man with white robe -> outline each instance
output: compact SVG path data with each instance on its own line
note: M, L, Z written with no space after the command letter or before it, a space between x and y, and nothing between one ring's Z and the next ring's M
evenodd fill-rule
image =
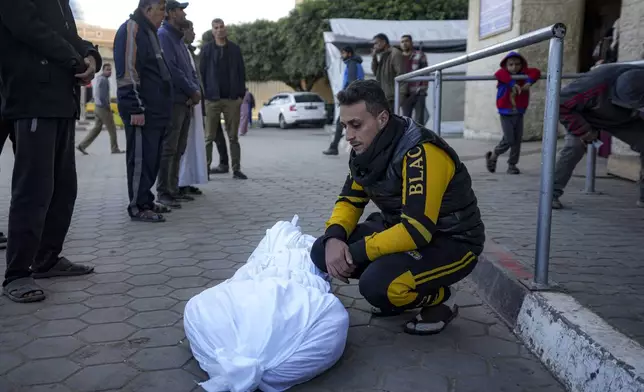
M204 113L203 102L200 102L192 108L193 115L189 131L186 150L181 159L178 184L181 192L185 194L196 195L202 195L202 191L194 185L204 184L208 182L208 172L206 156L204 128ZM194 48L190 45L194 42L195 36L192 22L188 21L184 33L184 40L186 48L189 52L192 65L196 72L196 65L194 59Z

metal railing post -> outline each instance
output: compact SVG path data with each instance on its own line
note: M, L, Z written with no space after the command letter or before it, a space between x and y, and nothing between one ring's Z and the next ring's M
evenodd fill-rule
M590 194L595 193L596 166L596 160L597 150L593 144L589 143L587 146L586 163L585 189L585 193Z
M433 105L433 131L437 133L441 137L441 122L442 100L442 71L438 70L434 72Z
M394 80L394 106L393 111L395 112L392 114L396 114L400 115L400 83L398 80Z
M554 181L554 170L556 159L556 149L559 118L559 112L563 51L563 38L566 32L565 26L561 25L553 29L554 36L550 41L548 64L548 75L546 87L546 99L544 121L542 152L542 162L539 205L538 209L534 283L537 288L548 286L549 259Z

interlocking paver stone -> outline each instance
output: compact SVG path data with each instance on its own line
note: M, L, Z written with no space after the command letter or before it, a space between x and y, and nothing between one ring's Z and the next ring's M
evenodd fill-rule
M29 386L43 384L57 383L62 381L79 369L78 365L65 358L58 358L54 359L30 360L8 373L8 379L17 386Z
M90 343L118 341L127 337L136 331L137 329L128 324L122 323L110 323L108 324L91 325L76 335L83 340Z
M97 365L123 362L138 350L140 345L135 342L131 342L132 338L127 341L123 341L112 343L88 345L73 353L70 357L71 360L85 366Z
M171 347L165 347L147 348L140 350L127 361L142 370L158 370L179 368L186 364L188 360L192 357L191 353L183 348L178 346Z
M66 384L76 391L81 392L89 392L111 390L119 390L138 374L138 371L124 364L106 364L102 365L92 366L84 368L66 380Z
M95 309L83 314L80 318L81 320L89 324L101 324L119 322L123 321L134 315L133 311L125 307L111 307L107 308Z
M21 354L30 359L41 359L63 357L72 353L84 345L84 343L73 337L69 336L60 336L56 337L52 337L40 338L31 342L20 349Z
M170 326L176 323L182 316L169 310L159 310L157 311L140 312L127 321L130 323L140 328L150 328Z
M196 384L207 377L190 354L181 318L187 301L201 291L231 277L245 261L267 231L279 218L289 220L297 213L304 232L319 236L346 174L346 156L324 158L319 152L330 138L318 130L277 131L266 129L252 132L243 139L244 168L251 178L247 181L234 181L228 176L214 176L210 183L201 185L204 195L167 216L169 222L156 225L133 224L125 213L127 194L122 157L109 155L106 134L98 137L95 155L78 156L79 196L64 255L96 266L96 273L87 277L40 280L49 297L41 304L15 304L0 296L0 391L5 392L72 392L105 390L128 392L191 392L201 390ZM391 318L372 318L369 304L361 297L356 280L349 285L338 284L333 289L350 313L351 322L345 354L338 364L321 376L292 390L303 392L404 392L410 390L462 392L482 390L521 392L559 392L564 390L481 301L469 283L461 284L455 294L462 313L443 333L428 338L401 334L401 327L414 313ZM589 251L568 235L568 248L558 243L555 267L571 277L568 287L577 287L598 307L628 289L630 294L613 303L636 309L644 302L638 270L626 268L640 261L630 241L617 242L618 247ZM501 175L493 177L469 159L469 164L491 238L505 238L527 257L533 257L533 226L527 227L525 222L533 222L535 212L525 206L526 192L512 193L512 184ZM0 157L0 232L8 210L12 156L5 151ZM587 283L604 273L605 259L621 267L609 276L625 280L594 286L591 298ZM468 154L478 159L489 144L454 141L457 152L464 143L474 143L477 150ZM502 214L497 207L497 198L515 209L514 215ZM513 183L537 180L528 168L526 176L512 177ZM587 225L584 217L568 214L570 224ZM607 235L616 236L618 225L609 226ZM29 359L29 357L56 356L50 359Z

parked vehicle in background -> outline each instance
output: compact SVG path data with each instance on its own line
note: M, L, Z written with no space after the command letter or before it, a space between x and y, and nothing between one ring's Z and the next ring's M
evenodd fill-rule
M281 93L274 96L259 110L258 118L258 122L261 127L272 125L278 125L281 129L285 129L291 126L304 125L314 125L322 128L327 123L326 103L323 98L317 94L309 92L293 92L291 93Z

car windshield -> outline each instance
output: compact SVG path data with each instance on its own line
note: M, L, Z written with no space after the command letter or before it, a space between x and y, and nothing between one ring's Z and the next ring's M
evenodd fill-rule
M322 98L319 96L315 94L300 94L294 96L296 104L297 103L320 103L324 102Z

